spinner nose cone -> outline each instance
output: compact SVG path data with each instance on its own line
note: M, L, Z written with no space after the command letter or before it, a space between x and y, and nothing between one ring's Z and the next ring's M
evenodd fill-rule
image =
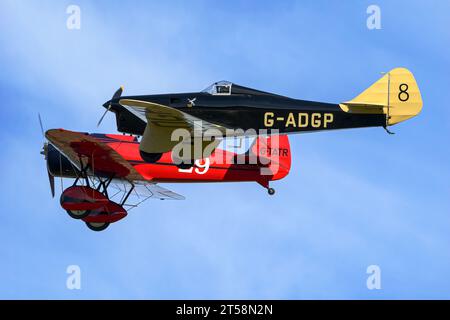
M102 105L104 108L108 108L110 105L110 104L114 103L112 99L107 101Z

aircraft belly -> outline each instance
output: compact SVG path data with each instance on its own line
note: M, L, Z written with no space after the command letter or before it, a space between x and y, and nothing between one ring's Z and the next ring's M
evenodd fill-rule
M187 169L180 169L171 163L145 164L147 163L135 165L135 169L144 177L148 177L154 182L199 182L250 181L257 181L260 177L260 168L255 166L236 165L232 166L228 165L212 165L205 170L204 168L194 166L194 167Z

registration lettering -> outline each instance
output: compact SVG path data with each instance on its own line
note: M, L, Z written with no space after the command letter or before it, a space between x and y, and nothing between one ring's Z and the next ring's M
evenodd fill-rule
M269 128L274 126L275 124L279 124L287 128L291 127L298 128L306 128L310 127L315 128L327 128L334 120L334 115L331 113L291 113L293 112L288 113L286 117L281 116L277 115L273 112L266 112L264 115L264 125Z

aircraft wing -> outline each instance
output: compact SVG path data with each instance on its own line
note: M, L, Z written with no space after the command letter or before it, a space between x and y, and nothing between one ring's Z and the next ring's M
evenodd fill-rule
M120 99L119 103L138 118L150 125L169 128L184 128L193 130L194 129L202 130L204 132L209 129L215 129L225 133L226 128L222 126L214 124L190 115L179 110L163 105L155 103L130 99Z
M128 161L127 161L118 153L106 144L99 141L95 138L87 134L60 129L54 129L46 131L45 135L49 142L59 151L79 170L89 164L89 170L95 174L113 175L117 178L123 178L129 181L140 180L145 180Z
M112 187L119 191L128 191L131 185L128 183L122 183L119 179L124 179L134 183L135 187L133 194L135 195L139 203L150 198L165 200L185 200L183 196L169 190L147 180L137 172L137 170L117 152L106 144L101 142L96 138L87 134L60 129L53 129L47 131L45 135L49 142L59 151L79 170L89 164L89 171L94 174L102 174L110 176L114 176Z
M135 182L135 188L131 195L134 199L134 202L140 203L150 198L154 199L167 200L184 200L185 197L163 187L154 183ZM110 186L114 189L121 193L127 192L130 188L129 184L125 184L118 182L113 182Z
M201 132L205 138L210 134L214 136L225 134L226 128L195 117L176 109L163 105L155 103L130 99L120 99L119 104L129 111L139 119L147 123L141 144L141 150L150 153L160 153L169 151L180 141L171 141L172 134L176 129L183 128L189 131L193 135L194 131ZM215 129L214 131L209 129Z

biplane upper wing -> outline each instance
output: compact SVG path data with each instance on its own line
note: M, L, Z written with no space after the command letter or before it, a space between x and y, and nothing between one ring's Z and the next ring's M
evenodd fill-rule
M48 131L44 134L51 144L59 151L79 170L83 167L89 166L89 170L97 175L102 175L112 176L116 179L125 179L135 184L135 193L141 198L149 199L148 198L181 200L186 199L182 196L147 180L127 161L118 153L106 144L99 141L94 137L87 134L60 129L53 129ZM115 183L116 189L122 187L126 190L126 185Z
M54 129L46 131L45 135L51 144L59 151L79 170L83 167L89 166L89 170L96 174L101 174L125 179L129 181L141 180L145 180L128 161L127 161L117 152L107 145L99 141L95 138L87 134L60 129Z
M169 151L180 141L172 141L171 137L174 130L181 128L185 129L192 133L197 130L207 137L209 132L215 136L225 134L226 128L222 126L203 120L171 107L155 103L144 101L129 99L121 99L118 103L121 105L141 120L147 123L140 146L140 149L148 153L160 153Z

